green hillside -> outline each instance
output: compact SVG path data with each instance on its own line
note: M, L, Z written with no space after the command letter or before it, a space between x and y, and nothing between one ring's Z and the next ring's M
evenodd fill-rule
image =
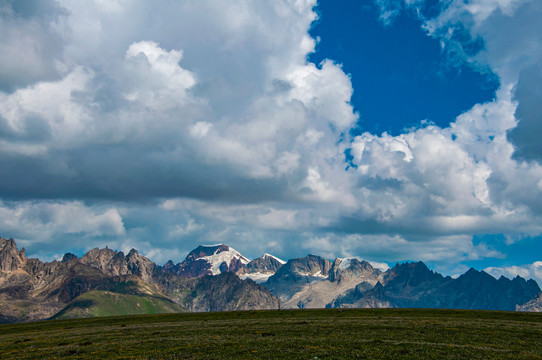
M62 310L53 317L53 319L68 319L98 317L128 315L171 313L182 312L183 310L180 306L166 298L148 295L138 295L122 294L109 291L90 291L79 296L72 301Z
M541 359L542 352L542 314L486 311L410 309L328 309L324 310L291 310L164 314L47 321L18 324L0 325L0 359L212 359L473 359Z

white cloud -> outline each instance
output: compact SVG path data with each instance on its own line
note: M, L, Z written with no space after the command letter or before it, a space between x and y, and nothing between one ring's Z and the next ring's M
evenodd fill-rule
M80 201L58 202L39 201L41 202L27 201L15 203L3 203L0 207L0 227L5 234L1 236L16 237L17 241L21 238L23 245L31 247L34 242L50 241L54 243L57 236L60 242L65 235L73 235L79 239L78 244L60 244L64 247L85 246L85 239L96 237L109 236L113 237L122 236L126 233L122 217L117 209L113 207L95 206L87 206Z
M0 6L0 32L2 36L0 43L0 91L12 91L21 86L26 86L38 81L57 79L63 73L61 64L62 58L62 33L58 31L66 16L54 0L44 0L39 3L40 10L33 9L33 3L20 3L14 6L9 2L3 2Z
M41 82L26 88L20 89L11 94L0 93L0 115L4 118L9 129L15 137L30 137L30 141L36 140L31 137L37 122L42 123L41 127L55 140L49 144L49 148L61 147L65 146L70 147L78 143L77 139L84 139L86 133L94 121L89 112L88 107L94 104L83 104L76 99L76 94L83 94L88 90L89 84L94 76L93 72L77 66L73 71L61 80L52 82ZM47 133L41 135L47 137ZM7 142L8 138L3 140Z
M542 285L542 261L537 261L533 263L517 266L493 267L489 267L483 270L498 279L501 275L507 277L511 279L517 276L520 276L526 279L533 279Z
M128 62L129 69L129 73L132 77L131 89L124 95L128 100L142 103L146 106L163 110L172 107L179 106L183 106L186 101L187 95L187 90L193 87L197 83L195 75L191 72L182 68L179 64L182 58L182 51L178 50L165 51L156 43L152 41L141 41L130 44L125 56Z
M305 60L316 44L307 32L315 18L314 0L246 1L217 2L213 1L87 1L61 0L48 3L44 14L15 14L11 4L3 5L9 16L0 25L3 34L0 78L0 167L14 176L0 176L0 196L14 201L1 209L5 214L2 230L25 239L49 239L79 233L88 238L108 237L121 248L139 245L161 260L173 246L180 254L191 249L193 242L224 242L253 253L277 250L279 255L308 250L317 254L360 255L379 261L409 259L440 261L503 256L489 245L472 245L472 234L494 233L536 235L542 232L542 166L517 160L507 134L519 124L514 112L527 103L514 93L518 78L526 93L536 84L528 82L529 69L537 70L541 54L539 23L534 21L541 2L499 0L454 1L436 18L423 20L430 33L446 43L448 31L461 23L473 36L485 39L487 49L465 60L477 65L487 65L501 77L502 84L495 101L474 106L446 128L427 126L396 136L367 133L350 140L348 133L357 118L350 103L352 83L339 65L328 59L317 66ZM116 205L92 206L68 199L133 202L118 210ZM384 19L391 19L398 2L385 0ZM32 216L37 211L53 213L51 220L36 221ZM352 168L345 161L344 151L352 147ZM422 6L422 1L408 0L406 6ZM124 229L123 218L130 217L131 228ZM525 133L536 133L536 126L527 126ZM529 117L535 111L528 107L522 112Z
M195 219L189 218L187 221L186 225L182 226L183 225L177 225L170 231L169 236L172 237L182 237L192 233L193 232L204 228L204 226L200 224L196 223Z

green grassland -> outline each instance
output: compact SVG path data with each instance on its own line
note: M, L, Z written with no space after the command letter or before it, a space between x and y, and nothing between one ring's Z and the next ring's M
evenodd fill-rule
M342 359L542 359L542 314L480 311L399 309L356 309L348 310L329 309L325 310L293 310L164 314L47 321L0 326L0 359L86 358L96 359Z
M162 297L147 295L140 295L122 294L109 291L90 291L81 295L75 299L65 308L53 317L55 319L64 319L98 317L121 315L153 314L182 312L182 308L171 300Z

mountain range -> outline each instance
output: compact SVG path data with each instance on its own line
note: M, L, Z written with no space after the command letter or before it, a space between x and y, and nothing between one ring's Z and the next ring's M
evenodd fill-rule
M293 308L407 307L537 311L542 311L542 294L537 282L517 277L511 280L504 277L497 279L482 271L471 269L457 278L442 275L430 270L423 262L402 263L384 271L363 260L352 258L330 260L314 255L284 261L268 253L252 261L225 244L201 245L191 251L183 261L176 264L170 260L161 267L133 249L127 253L106 248L95 248L80 257L66 252L61 261L43 262L38 259L27 258L24 248L19 250L13 239L0 238L0 322L16 322L48 319L148 313L220 311Z

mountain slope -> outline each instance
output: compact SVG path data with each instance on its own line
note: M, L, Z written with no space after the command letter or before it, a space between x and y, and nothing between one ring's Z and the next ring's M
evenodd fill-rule
M361 282L368 282L370 288L376 284L382 271L372 267L368 262L352 258L344 259L338 258L332 263L325 259L312 255L303 258L293 259L279 269L264 285L280 298L285 308L323 308L337 297L354 288Z
M77 303L64 312L68 316L92 316L106 312L118 314L123 305L127 311L161 311L162 303L149 303L147 299L160 299L178 304L169 310L210 311L297 308L348 307L408 307L519 310L537 311L541 301L534 299L541 291L535 281L517 277L511 280L503 277L497 280L487 273L471 269L456 279L433 272L423 262L398 264L384 273L367 262L353 258L329 260L314 255L283 261L268 254L250 261L235 250L223 244L199 247L190 252L184 261L176 265L171 261L160 267L133 249L127 254L109 249L92 249L80 258L68 252L61 261L42 262L38 259L27 258L24 249L18 250L14 240L0 238L0 322L9 322L39 320L51 317L85 294L95 297L94 302ZM106 311L106 303L111 300L116 304ZM249 278L261 281L268 280L260 286ZM145 300L149 307L133 299Z
M281 268L286 262L272 255L268 254L264 254L264 255L258 258L251 260L246 266L242 267L237 271L237 275L242 279L246 279L248 278L258 283L262 283L268 280L269 277L275 274L277 270Z
M167 298L148 295L136 295L124 294L107 291L96 290L84 293L73 300L63 309L52 317L52 319L59 319L82 318L108 316L113 316L143 314L174 313L184 311L182 307Z

